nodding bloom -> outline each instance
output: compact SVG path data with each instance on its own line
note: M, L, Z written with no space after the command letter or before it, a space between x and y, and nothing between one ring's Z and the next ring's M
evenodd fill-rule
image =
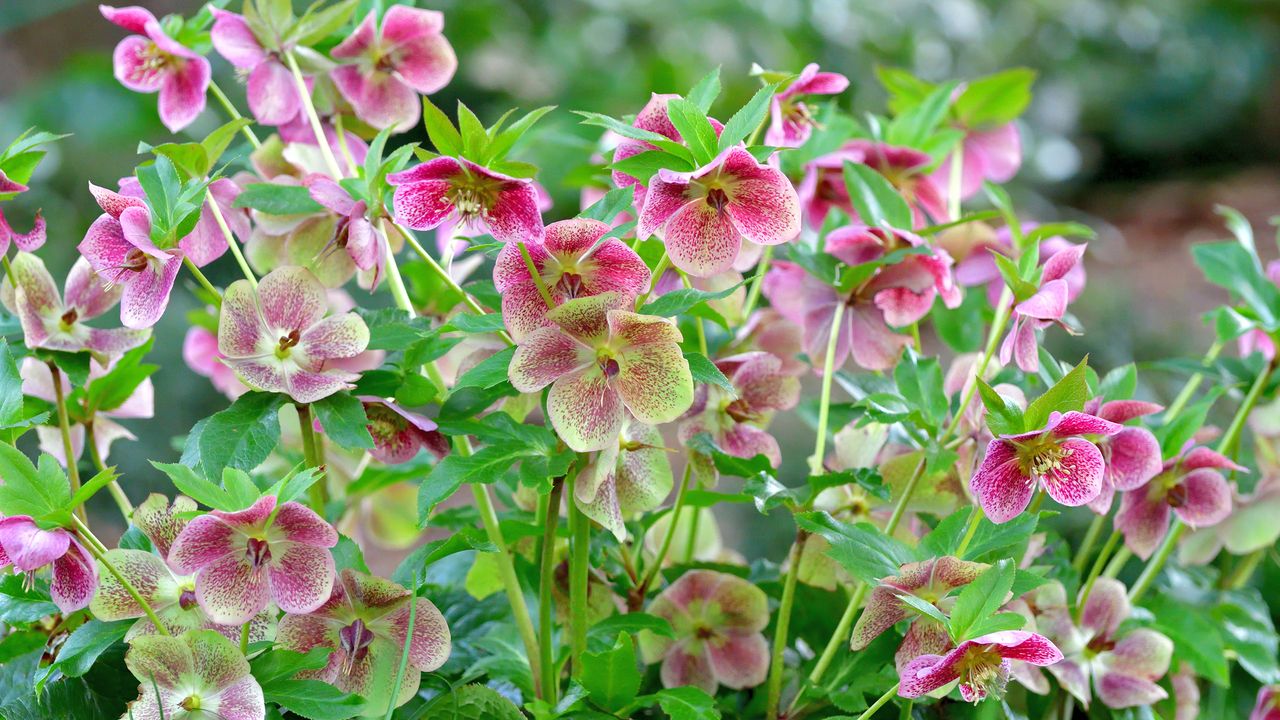
M1081 244L1069 246L1049 257L1042 267L1040 286L1036 293L1015 305L1012 312L1013 323L1000 348L999 355L1001 363L1007 365L1013 359L1025 373L1036 373L1039 369L1037 330L1056 324L1069 332L1074 332L1063 320L1070 298L1070 286L1067 277L1079 263L1087 246Z
M924 227L932 222L944 222L948 216L942 190L925 171L932 163L931 155L918 150L864 140L851 140L835 151L814 160L805 166L805 174L797 190L810 228L816 231L821 228L830 210L836 208L842 210L856 222L858 218L850 200L844 178L843 168L846 162L867 165L883 175L899 192L912 208L915 227Z
M1090 509L1099 514L1107 514L1116 491L1126 492L1134 490L1144 485L1161 471L1162 465L1160 445L1152 432L1144 427L1124 426L1114 435L1099 438L1096 444L1102 454L1105 464L1102 489L1097 498L1089 503ZM1159 412L1164 408L1154 403L1132 400L1120 400L1103 403L1099 398L1086 403L1085 412L1121 425L1133 419Z
M856 364L871 371L892 368L904 348L912 343L910 336L895 332L892 327L906 327L926 316L939 295L948 307L956 307L962 299L951 277L951 258L943 250L929 247L925 240L907 231L851 225L830 232L825 251L851 266L877 260L898 249L925 248L925 252L907 255L898 262L878 268L870 278L845 294L809 276L800 265L783 261L775 262L764 280L763 292L780 314L804 329L804 348L817 372L822 372L832 331L838 333L832 367L840 368L851 354ZM839 329L833 327L837 306L844 305Z
M604 222L588 219L570 219L546 226L544 243L525 246L534 267L555 306L576 298L611 293L633 300L649 290L651 271L637 253L618 238L601 239L611 228ZM509 244L500 251L495 262L493 278L496 289L502 296L502 312L505 324L514 339L518 341L537 328L553 325L547 317L548 308L518 247Z
M463 158L438 157L407 170L387 175L387 182L396 188L393 196L395 220L415 230L431 230L450 220L465 228L484 229L498 242L523 242L534 244L542 241L544 231L537 192L531 179L517 178L496 172Z
M1102 490L1105 462L1102 454L1093 441L1080 436L1112 436L1119 432L1123 426L1086 413L1073 411L1063 414L1053 412L1044 428L1018 434L1002 435L990 441L981 464L971 479L970 487L989 520L997 524L1009 521L1025 510L1038 487L1042 486L1050 497L1065 506L1079 506L1094 500Z
M101 361L117 356L144 343L150 334L150 330L122 328L96 328L85 323L107 312L119 302L122 291L120 286L109 287L84 258L79 258L68 273L63 293L59 293L54 280L39 257L20 251L11 262L11 270L0 285L0 300L20 321L27 347L70 352L88 351Z
M680 96L675 94L652 93L650 99L637 115L632 124L635 128L658 134L670 140L683 143L683 138L670 119L668 105L669 101ZM649 178L637 178L615 169L612 173L612 180L618 188L634 187L634 202L637 209L642 209ZM658 149L648 142L617 136L617 144L614 150L612 161L616 163L646 151ZM724 126L713 118L708 119L718 138ZM605 137L612 137L612 133L608 133Z
M120 296L121 321L126 327L138 329L150 328L163 316L177 275L181 267L184 253L181 248L160 249L151 239L151 220L149 210L134 198L126 198L128 202L117 205L98 197L106 213L95 220L78 246L80 253L107 284L123 286Z
M187 127L204 109L211 75L210 65L205 58L169 37L151 12L141 7L133 6L121 8L100 5L99 9L107 20L135 34L125 38L114 48L113 63L115 78L127 88L140 93L159 93L159 113L162 123L173 133Z
M1231 512L1225 519L1213 526L1200 529L1188 534L1179 546L1179 560L1185 564L1202 564L1211 562L1223 548L1233 556L1243 556L1260 549L1272 546L1280 536L1280 524L1274 521L1280 514L1280 476L1272 472L1262 476L1250 493L1233 492Z
M993 231L985 227L977 232L980 237L961 253L955 253L957 257L964 257L956 263L955 273L957 283L964 287L985 286L989 302L994 306L1005 287L993 254L1010 255L1013 247L1012 233L1007 225ZM1075 263L1062 278L1067 283L1067 303L1074 302L1086 287L1086 269L1082 263ZM1040 241L1040 267L1059 252L1073 248L1075 244L1059 236L1053 236ZM1022 224L1022 232L1027 233L1038 227L1040 223L1028 222Z
M642 238L661 232L672 265L692 275L704 277L732 269L745 239L761 245L776 245L795 239L801 228L798 197L789 180L778 170L758 162L745 148L738 146L727 150L705 166L689 172L660 170L650 181L638 222L637 233Z
M950 556L902 565L898 575L881 579L879 585L871 591L866 606L853 630L850 648L855 651L864 649L878 636L899 622L911 618L911 624L895 656L895 661L899 670L920 655L944 653L953 646L947 629L935 620L919 614L900 599L904 595L912 595L936 606L949 608L955 601L949 597L951 592L970 583L990 566L980 563L968 562Z
M451 45L443 35L444 14L436 11L393 5L386 12L379 28L375 10L371 10L351 36L339 43L329 54L338 61L352 61L333 70L330 75L338 89L352 105L360 119L379 129L390 127L402 132L416 125L421 115L420 94L431 94L445 87L452 78L457 67L457 59Z
M140 720L215 718L222 720L265 720L266 714L263 691L251 672L249 662L234 643L219 633L209 630L191 630L179 636L150 635L133 638L125 657L125 664L140 683L138 699L130 703L125 716Z
M211 40L216 51L239 71L247 73L246 95L250 111L259 123L276 126L283 125L298 117L304 106L298 91L296 81L281 59L282 54L292 50L292 45L278 45L273 38L259 39L242 15L212 7L215 19L211 31Z
M136 436L115 420L124 419L149 418L154 417L154 387L149 377L138 384L130 395L111 409L99 409L86 421L91 419L96 452L104 461L108 458L112 444L118 439L137 440ZM49 366L33 357L26 357L21 365L22 393L54 404L57 398ZM44 425L36 427L41 451L48 453L66 467L67 459L60 428ZM84 448L86 437L86 424L73 419L68 430L75 462L79 460ZM105 367L94 362L90 366L89 378L90 383L111 371L110 365ZM73 389L70 381L65 374L59 374L64 397L69 396Z
M41 213L37 210L32 229L25 233L19 233L12 228L1 210L0 213L0 255L7 255L11 242L19 251L29 253L34 252L44 245L46 238L46 223ZM7 192L5 183L7 179L0 170L0 194ZM16 185L24 190L26 186Z
M368 422L367 428L373 438L374 447L368 451L375 459L386 464L400 464L413 459L420 449L424 448L440 459L449 453L449 441L438 432L436 423L421 415L405 410L393 402L370 396L360 396Z
M27 585L33 581L33 573L46 566L52 566L51 599L62 612L68 615L89 605L98 585L97 567L91 555L71 532L63 528L41 529L29 515L0 518L0 569L12 565L16 570L26 574Z
M848 78L841 74L829 72L820 72L817 63L810 63L801 72L783 91L774 95L771 101L771 122L765 134L765 145L779 147L799 147L807 141L812 133L814 122L808 108L800 98L810 95L834 95L844 92L849 84Z
M1238 344L1240 354L1246 357L1256 351L1261 353L1268 363L1275 359L1276 351L1275 343L1270 334L1260 328L1253 328L1239 337ZM1272 261L1267 264L1265 271L1266 276L1273 284L1280 285L1280 261Z
M312 510L296 502L286 502L277 509L276 497L268 495L243 511L229 512L215 510L191 520L174 541L168 557L169 565L178 573L195 575L195 599L213 621L222 624L246 623L273 602L284 612L307 613L322 605L328 596L335 574L335 565L330 549L337 544L337 532Z
M944 655L928 654L922 655L909 662L900 672L899 697L914 698L922 696L958 680L962 698L969 702L979 702L990 694L1002 695L1009 678L1013 661L1039 666L1051 666L1062 660L1062 654L1052 642L1039 634L1023 631L1001 631L964 641Z
M1166 462L1159 474L1144 486L1123 494L1114 522L1116 529L1124 534L1126 544L1134 554L1145 560L1154 552L1168 531L1171 514L1176 514L1181 521L1192 528L1213 526L1225 519L1231 512L1232 490L1219 470L1247 471L1218 452L1202 447L1196 447Z
M357 356L367 348L370 330L356 313L326 316L325 290L310 271L303 267L287 266L273 271L261 279L256 290L244 279L231 284L225 291L220 313L218 334L219 348L227 363L244 383L261 391L286 393L297 402L311 403L347 388L358 378L358 374L329 366L335 361Z
M616 443L607 444L575 485L575 501L583 513L611 531L621 543L627 536L625 520L639 513L656 509L670 493L674 482L667 449L660 433L654 426L628 420L624 424Z
M320 255L338 251L345 251L357 268L362 271L361 286L372 291L376 289L382 277L388 248L388 240L382 225L384 212L381 207L370 209L364 200L357 200L338 183L324 175L315 174L307 177L305 183L311 198L337 216L332 237Z
M198 325L192 325L184 336L183 353L184 361L191 370L197 374L209 378L214 388L233 401L250 389L241 382L229 365L223 362L225 358L218 349L218 341L216 333Z
M178 246L189 260L198 267L203 267L224 255L228 248L227 240L213 213L210 203L207 199L202 207L199 219L190 232L178 241ZM250 215L246 209L233 207L234 202L242 191L236 181L226 178L220 178L208 184L208 190L224 221L235 237L245 242L251 235ZM118 219L123 210L129 207L136 207L146 209L145 194L136 177L128 176L118 180L119 191L115 192L90 183L90 192L104 212Z
M665 688L693 685L713 695L720 685L735 689L755 687L765 680L770 660L768 645L762 633L769 620L768 601L763 591L746 580L730 574L707 570L691 570L669 586L650 603L648 613L668 620L675 636L667 639L643 631L639 636L641 656L646 665L662 661L660 676Z
M1280 685L1267 685L1260 688L1255 705L1248 720L1280 720Z
M547 401L548 413L554 429L569 447L580 452L599 451L616 441L628 414L640 422L655 425L672 421L685 412L693 402L694 388L689 366L679 346L683 336L674 324L664 318L641 315L619 307L627 303L613 293L571 300L546 315L556 326L540 328L522 338L508 368L511 382L520 392L537 392L551 384Z
M1121 631L1121 625L1130 615L1132 609L1123 584L1114 578L1098 578L1083 606L1079 626L1075 624L1066 603L1065 591L1060 583L1054 582L1037 590L1037 626L1060 648L1065 658L1047 669L1087 709L1091 700L1091 683L1103 705L1113 709L1151 705L1167 697L1166 691L1155 683L1168 671L1174 644L1163 634L1144 628Z
M433 603L388 580L345 569L333 581L331 594L321 606L305 614L288 614L280 620L276 642L280 646L303 654L316 647L330 649L325 667L298 673L300 678L318 679L367 699L365 715L383 715L390 699L393 707L401 706L417 693L421 672L431 672L443 665L451 652L451 637L445 619ZM397 671L406 649L409 669L394 696ZM414 615L411 637L409 617L412 609Z
M963 201L976 195L985 181L1002 184L1012 179L1020 168L1022 157L1021 137L1017 126L1013 121L1004 124L986 128L960 128L965 134L962 143L960 197ZM932 174L933 182L949 193L954 154L949 154Z

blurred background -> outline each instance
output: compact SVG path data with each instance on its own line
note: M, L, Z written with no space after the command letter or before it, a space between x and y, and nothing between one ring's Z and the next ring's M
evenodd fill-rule
M747 74L752 64L795 72L811 61L849 76L853 86L839 101L854 112L884 112L884 93L872 74L877 63L903 67L931 81L974 77L1015 65L1038 71L1034 102L1022 121L1026 161L1010 189L1030 220L1077 219L1099 229L1088 259L1090 289L1072 309L1088 329L1081 338L1054 337L1053 351L1073 360L1088 351L1101 370L1128 360L1201 355L1210 339L1199 315L1225 298L1201 279L1187 251L1188 243L1226 236L1213 206L1231 204L1253 221L1265 256L1276 255L1267 220L1280 206L1280 105L1275 59L1280 56L1280 3L1245 0L894 0L544 0L432 0L427 6L446 12L446 33L461 61L455 82L432 99L445 108L461 97L487 121L511 106L560 105L523 157L545 168L540 179L557 201L547 221L576 213L579 194L573 185L596 135L574 123L571 108L621 115L639 110L651 91L681 92L719 64L726 90L713 112L727 112L744 102L759 84ZM85 188L88 180L108 187L133 170L138 140L159 143L172 139L156 118L155 97L128 93L111 77L111 50L125 33L101 18L96 3L77 0L0 0L0 143L32 126L73 136L55 145L25 194L5 210L17 227L26 227L36 207L48 217L50 242L41 253L57 277L65 271L85 230L99 212ZM114 456L136 498L160 480L144 459L176 460L173 438L227 402L183 366L180 352L191 296L180 291L156 332L156 398L161 420L131 422L139 442L118 444ZM748 504L725 512L726 538L750 536L746 554L779 556L787 545L747 528L760 518ZM812 435L797 423L780 432L793 464L801 466ZM213 56L215 79L241 102L242 86L224 61ZM197 10L196 1L139 0L157 15ZM1179 379L1150 375L1145 394L1167 401ZM212 108L188 132L197 139L224 121ZM211 267L214 283L234 280L229 261ZM119 521L114 513L102 512L104 525Z

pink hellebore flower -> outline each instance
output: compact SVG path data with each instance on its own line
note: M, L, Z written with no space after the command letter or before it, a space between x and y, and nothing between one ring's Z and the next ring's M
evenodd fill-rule
M93 433L98 456L107 460L113 442L120 439L137 440L136 436L115 420L150 418L154 416L154 387L149 377L138 384L131 395L111 410L98 411L92 419ZM22 393L54 404L57 398L50 369L46 364L33 357L26 357L21 365ZM66 468L67 462L60 427L41 425L36 428L41 451L49 453ZM72 450L77 461L83 452L86 436L86 425L73 421L69 428ZM90 367L90 382L108 373L111 367L105 368L95 362ZM63 396L68 396L74 389L65 374L60 374Z
M1280 524L1274 521L1280 514L1280 476L1272 472L1260 478L1250 493L1233 492L1231 514L1215 526L1198 530L1188 534L1179 547L1179 560L1185 564L1202 564L1210 562L1223 550L1235 556L1243 556L1255 551L1272 546L1280 536Z
M281 52L291 48L268 49L254 33L242 15L213 7L215 20L211 30L211 37L214 48L239 71L247 72L247 97L249 108L258 122L267 125L278 126L290 122L302 112L303 103L291 72L281 60Z
M1040 369L1036 331L1057 324L1070 332L1072 331L1063 321L1070 298L1070 286L1067 277L1080 262L1086 248L1085 244L1069 246L1049 257L1042 267L1040 286L1036 293L1013 306L1013 323L1001 346L999 353L1000 363L1007 365L1013 359L1024 372L1035 373Z
M1064 414L1053 412L1043 429L1010 435L1003 435L990 441L981 464L972 477L970 487L991 522L999 524L1013 519L1026 509L1040 484L1051 498L1066 506L1078 506L1093 501L1102 490L1105 467L1103 455L1096 445L1081 435L1112 436L1119 432L1123 426L1086 413L1071 411Z
M372 213L364 200L356 200L338 183L324 175L315 174L307 177L305 183L313 200L338 216L333 237L322 254L336 250L344 250L357 268L370 274L370 282L364 283L371 291L376 289L381 279L386 260L388 241L381 224L382 218L380 207Z
M354 61L332 71L331 76L340 91L354 107L360 119L379 129L393 127L398 131L405 131L416 125L421 114L420 94L431 94L445 87L452 78L457 67L457 59L451 45L443 35L444 14L436 11L393 5L386 12L379 29L375 11L371 10L352 35L344 40L330 52L333 59Z
M775 94L771 101L771 123L765 134L765 145L777 147L800 147L810 138L814 123L807 107L799 98L808 95L835 95L844 92L849 84L848 78L841 74L829 72L820 72L817 63L810 63L802 71L782 92Z
M0 568L12 565L16 570L26 574L29 582L32 573L45 566L52 565L52 580L50 591L52 600L65 615L89 606L98 585L97 567L90 554L71 532L62 528L47 530L41 529L30 516L20 515L0 518Z
M661 170L651 179L637 227L638 236L647 237L661 231L672 265L690 274L704 278L731 269L738 257L744 239L762 245L776 245L795 239L801 228L798 197L789 180L778 170L758 162L745 148L738 146L727 150L708 164L691 172Z
M203 267L221 257L228 249L226 237L219 226L207 199L199 219L190 233L179 240L178 247L197 267ZM251 235L250 215L246 209L233 207L234 201L242 191L237 182L227 178L220 178L209 184L208 189L222 216L234 236L245 242ZM90 190L103 211L118 218L121 212L128 206L146 208L144 191L135 176L128 176L118 180L119 192L114 192L90 183Z
M150 328L163 316L177 275L181 267L184 254L180 248L160 249L150 240L151 222L149 211L144 207L132 205L123 208L117 215L105 214L93 222L77 249L98 274L109 284L124 286L120 297L122 325L136 329Z
M1280 720L1280 685L1267 685L1260 688L1255 705L1248 720Z
M511 361L508 374L512 383L520 392L538 392L549 384L548 411L553 427L568 446L579 452L598 451L616 442L628 414L643 423L657 425L673 420L685 412L693 402L694 388L689 366L679 347L682 337L675 325L664 318L641 315L619 308L626 300L612 293L568 301L546 315L556 326L540 328L522 338Z
M273 602L285 612L298 613L311 612L326 601L335 573L334 561L329 549L337 544L338 536L335 530L312 510L296 502L286 502L277 509L275 496L265 496L248 508L237 512L214 511L191 520L174 541L167 560L177 573L195 574L196 600L215 623L234 624L246 622Z
M89 351L101 361L119 355L144 343L150 334L150 330L119 328L102 329L88 326L85 322L108 312L119 300L122 290L119 286L109 288L84 258L79 258L68 273L63 295L59 293L52 277L39 257L21 251L11 261L11 276L17 283L16 288L10 284L10 276L6 275L0 285L0 298L5 306L18 317L28 347L70 352Z
M357 374L330 366L336 361L360 355L368 345L369 331L364 321L353 313L325 317L326 303L324 288L310 271L301 267L287 266L276 269L261 279L256 290L245 280L239 280L226 289L221 308L218 333L219 349L241 380L251 387L268 392L284 392L301 404L314 402L347 388L358 378Z
M19 233L10 226L2 211L0 211L0 255L7 255L11 241L19 251L31 253L43 246L46 240L46 223L41 213L37 211L32 229L25 233ZM3 176L3 171L0 171L0 193L6 192L5 178ZM17 186L25 189L25 186Z
M215 333L201 326L193 325L186 333L183 346L183 358L189 368L197 374L209 378L214 388L233 401L250 389L240 381L231 367L224 362L225 358L218 349L218 339Z
M765 279L763 292L780 314L804 329L804 348L815 368L820 372L825 362L837 306L845 304L836 342L833 367L840 368L851 353L857 365L870 370L883 370L893 367L903 348L911 343L911 337L893 331L891 327L906 327L924 317L932 307L935 297L941 296L947 307L956 307L962 299L951 277L951 259L942 249L933 248L929 253L908 255L898 262L878 268L872 277L844 297L835 289L810 277L799 265L783 261L775 262ZM851 266L876 260L898 249L928 246L925 240L909 232L854 225L833 230L827 237L827 252Z
M973 197L981 190L983 182L988 180L996 184L1002 184L1013 178L1020 168L1022 157L1021 137L1016 123L1010 122L1005 124L983 129L966 128L962 146L960 198L964 200ZM949 154L932 175L935 184L944 189L950 189L953 154Z
M148 635L132 639L125 660L126 665L140 683L138 699L130 703L125 717L135 720L197 720L203 718L217 718L221 720L265 720L266 712L263 691L251 673L249 662L234 643L219 633L209 630L191 630L179 636Z
M159 112L162 123L172 132L177 132L187 126L204 110L211 74L210 65L205 58L168 37L153 14L144 8L135 6L121 8L99 5L100 12L109 21L135 34L124 39L116 46L113 57L115 77L128 89L143 93L159 92Z
M685 142L670 119L668 105L669 101L680 96L676 94L652 93L650 99L637 115L632 124L635 128L657 134L675 142ZM618 140L611 160L616 163L646 151L657 149L651 143L618 136L610 132L606 134L606 142L610 137ZM646 188L650 178L637 178L615 169L612 173L613 182L618 188L634 187L634 204L638 210L644 207ZM713 118L708 118L717 138L723 129L723 125Z
M1219 470L1243 471L1247 470L1220 454L1205 447L1196 447L1165 463L1162 472L1144 486L1123 494L1114 522L1116 528L1124 534L1126 544L1134 554L1145 560L1153 553L1168 531L1171 513L1176 514L1181 521L1193 528L1214 526L1229 516L1232 508L1232 495L1230 486Z
M449 442L437 431L435 422L421 415L404 410L394 403L373 396L360 396L369 423L367 427L374 441L374 446L369 452L377 460L386 464L400 464L413 459L420 449L424 448L440 459L449 453Z
M1238 339L1239 354L1246 357L1256 351L1261 353L1269 363L1276 357L1276 349L1274 341L1266 331L1256 328L1248 331ZM1280 260L1268 262L1266 269L1266 276L1273 284L1280 285Z
M625 520L639 513L656 509L669 494L674 484L668 453L661 434L654 426L627 420L616 443L607 444L575 485L575 501L583 513L610 531L621 542L627 538Z
M1089 503L1090 509L1099 514L1107 514L1116 491L1127 492L1139 488L1160 472L1162 465L1160 444L1151 431L1143 427L1124 426L1114 435L1099 438L1096 444L1101 452L1106 465L1102 488L1097 498ZM1085 412L1121 425L1133 419L1159 412L1164 408L1156 403L1133 400L1120 400L1103 403L1097 398L1086 404Z
M603 222L587 219L573 219L553 223L546 227L544 244L527 246L527 251L546 289L557 306L569 300L612 292L633 300L648 290L651 274L646 264L625 242L616 238L599 241L611 229ZM517 246L508 244L498 253L493 273L494 286L502 296L502 308L504 321L513 338L518 341L538 328L552 326L547 317L548 308Z
M665 688L693 685L713 695L721 684L734 690L755 687L765 680L769 664L769 647L762 633L769 620L767 596L758 587L736 576L709 570L693 570L687 572L668 587L649 604L648 612L669 621L674 632L675 638L664 638L645 632L639 635L641 656L646 665L661 661L661 679Z
M966 256L956 264L955 273L957 283L964 287L985 285L990 305L996 305L1005 284L992 254L1010 255L1013 243L1009 226L1004 226L995 231L993 244L984 241L971 248ZM1086 271L1083 263L1077 263L1069 269L1063 277L1067 285L1067 302L1074 302L1086 286ZM1060 252L1072 248L1076 245L1058 235L1044 239L1040 244L1040 266L1044 266L1048 260ZM1028 222L1021 225L1024 233L1034 230L1040 224Z
M1011 674L1011 660L1039 666L1051 666L1062 660L1062 654L1054 644L1041 635L1024 631L1001 631L965 641L944 655L926 654L915 658L900 671L899 697L914 698L922 696L958 680L962 699L971 702L981 701L991 693L1001 694Z
M402 705L417 693L421 672L431 672L443 665L451 651L451 637L445 619L433 603L388 580L345 569L333 580L331 595L321 606L306 614L288 614L279 622L277 645L303 654L317 647L331 650L325 667L300 673L298 677L318 679L367 699L367 714L383 715L390 699L393 708ZM396 677L406 645L408 650L408 671L394 696ZM416 604L411 638L409 623L411 604Z
M544 231L537 192L531 179L516 178L493 171L463 158L438 157L409 169L388 175L387 182L396 188L393 197L396 221L416 230L431 230L450 220L466 228L483 228L499 242L523 242L534 244L542 241Z
M931 221L942 222L948 217L942 189L924 171L932 162L932 158L922 151L864 140L851 140L834 152L816 159L806 166L805 175L797 189L810 228L816 231L821 228L830 210L836 208L842 210L857 222L856 213L849 198L843 172L845 162L867 165L883 175L891 182L912 208L916 227L927 226Z

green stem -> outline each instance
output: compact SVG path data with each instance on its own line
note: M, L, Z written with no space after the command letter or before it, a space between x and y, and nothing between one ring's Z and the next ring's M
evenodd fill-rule
M1114 530L1109 536L1098 556L1095 560L1091 568L1080 593L1076 608L1077 620L1078 620L1097 580L1101 574L1111 554L1122 539L1122 533Z
M984 375L997 347L1006 326L1010 318L1013 298L1011 291L1006 285L997 303L997 310L983 355L976 366L968 384L965 389L958 408L940 440L943 444L957 429L976 393L979 379Z
M343 159L351 169L353 174L360 166L355 160L352 154L346 137L343 118L343 114L337 114L334 119L335 133L337 137L340 150L343 156Z
M709 356L707 338L703 318L699 316L695 318L697 336L700 352L705 356ZM693 285L687 274L681 271L679 274L683 284L686 289L692 289Z
M652 272L650 288L636 300L635 308L638 310L643 307L648 298L654 291L662 276L670 266L670 259L664 247L663 253L657 265Z
M955 557L962 558L972 541L980 524L983 514L978 505L972 506L965 534L955 553Z
M702 513L700 508L691 508L690 517L684 550L682 554L682 559L685 564L691 563L696 556L698 536Z
M221 105L226 113L234 120L239 120L244 118L235 107L228 97L215 82L210 81L209 88ZM240 131L255 149L260 148L262 144L249 126L243 126Z
M229 227L218 205L210 191L206 189L206 206L210 208L213 216L228 245L228 247L245 277L253 288L257 288L257 281L240 248L238 242ZM210 290L212 287L192 264L187 265ZM218 294L215 289L214 294Z
M1269 549L1265 547L1253 551L1243 557L1240 562L1224 580L1223 587L1230 590L1242 588L1246 586Z
M248 652L249 640L251 624L250 622L246 622L241 629L239 640L240 653L247 656Z
M300 429L302 438L305 462L308 467L323 471L324 461L322 441L317 436L314 430L310 405L303 403L296 404ZM323 516L327 502L325 483L325 479L321 478L310 486L310 496L313 509Z
M134 508L117 480L113 480L107 485L108 490L119 509L127 524L131 519ZM97 447L93 422L87 422L85 426L85 442L97 472L103 472L107 469Z
M1131 603L1135 603L1142 597L1152 584L1175 548L1178 541L1186 530L1187 526L1179 520L1175 518L1162 543L1156 552L1151 558L1129 592L1129 599Z
M1106 514L1100 514L1095 516L1088 528L1082 543L1073 560L1072 567L1077 573L1083 572L1090 553L1097 540L1100 536L1107 518Z
M900 683L896 683L888 690L860 715L858 716L857 720L869 720L873 715L893 698L897 693Z
M581 679L583 671L582 659L586 651L588 588L590 537L591 521L578 508L576 502L568 502L569 520L573 538L570 560L570 589L571 665L574 678ZM570 493L574 492L572 486L576 482L576 478L570 478Z
M538 291L549 310L554 309L556 305L545 283L545 281L530 255L526 243L522 240L518 242L518 248L527 269Z
M670 516L670 522L655 557L646 571L638 587L642 594L647 591L659 572L668 553L676 532L681 512L685 509L686 494L691 480L692 463L686 463L685 470Z
M85 546L99 563L110 572L131 597L142 609L147 617L154 625L158 633L167 636L171 635L167 627L163 624L150 604L127 578L107 559L103 544L96 538L82 519L73 516L72 521L76 528L77 534L86 540Z
M539 550L540 562L538 624L541 667L554 667L553 612L554 601L552 595L554 583L556 533L559 517L564 480L556 479L546 498L546 504L539 510L543 520L543 534ZM542 698L553 705L557 702L557 682L552 672L542 674Z
M1197 372L1190 377L1174 400L1165 411L1163 418L1165 424L1170 422L1180 414L1197 390L1204 377L1203 373ZM1203 358L1202 365L1206 365L1214 361L1223 348L1223 342L1215 341Z
M283 57L293 76L296 88L303 102L303 108L319 147L322 156L334 179L342 179L343 174L326 136L322 124L295 58L292 52L286 52Z
M201 287L213 297L215 305L220 307L221 303L221 294L216 287L212 284L198 267L193 263L189 257L184 256L182 262L184 266L188 269Z
M395 254L390 245L390 238L384 228L383 237L388 286L396 305L412 317L416 317L417 313L408 294L403 278L399 270Z
M484 308L452 278L449 274L421 245L411 231L400 224L396 224L396 228L415 252L444 283L453 291L460 295L468 309L475 314L480 315L486 314ZM509 345L513 344L510 337L504 332L497 334Z
M1103 577L1116 578L1124 566L1132 556L1132 551L1126 546L1121 546L1119 549L1107 564L1105 569L1102 574Z
M773 646L768 677L766 708L768 720L774 720L779 716L784 664L784 652L788 642L789 626L794 603L801 559L808 536L807 531L799 530L791 549L788 571L784 583L780 606L777 615Z
M62 374L55 362L48 360L47 364L50 370L60 431L70 484L70 492L73 497L80 490L81 482L78 467L78 459L75 455L70 433L70 423L65 394L62 385ZM87 515L82 504L73 510L81 522L87 523Z
M845 303L837 303L832 320L832 326L824 360L816 440L813 453L809 459L810 475L820 475L823 468L831 392L835 372L834 361L842 318L845 307Z
M963 167L964 147L962 142L957 145L951 159L952 163L950 167L948 195L948 213L951 220L959 219L961 210L961 190L963 178Z
M761 296L763 281L770 267L774 246L770 245L765 247L758 265L745 301L741 315L743 322L749 319Z

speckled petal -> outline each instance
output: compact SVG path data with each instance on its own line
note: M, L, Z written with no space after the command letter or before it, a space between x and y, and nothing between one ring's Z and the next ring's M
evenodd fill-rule
M635 418L641 422L655 425L673 421L687 411L693 402L693 382L688 363L677 344L657 342L630 347L616 357L620 371L615 379L617 392Z
M1193 528L1214 526L1230 515L1232 506L1231 489L1222 475L1215 470L1202 468L1190 472L1180 480L1179 484L1185 494L1185 500L1173 510L1183 521Z
M366 350L370 337L368 328L364 320L354 312L325 318L306 328L302 333L298 348L312 360L328 360L355 357Z
M192 655L191 649L181 638L161 635L150 635L136 638L131 644L125 658L126 666L141 683L143 697L152 691L152 681L162 689L170 689L178 686L182 678L191 676L195 669L195 660Z
M271 543L271 560L267 568L270 581L270 594L276 605L288 613L305 613L314 610L328 600L335 575L335 567L332 555L328 549L304 544L284 541Z
M310 508L297 502L285 502L279 509L271 525L271 537L275 538L278 533L283 540L326 548L334 547L338 540L337 531Z
M270 329L287 331L292 330L304 331L316 324L325 314L326 304L323 286L310 270L295 266L285 266L272 271L259 281L257 294L262 317Z
M739 148L729 152L723 163L723 171L737 180L725 210L741 235L758 244L771 245L787 242L798 236L801 226L798 197L790 181L777 169L758 162L745 149Z
M664 240L671 263L684 272L699 277L706 277L731 270L741 248L742 236L728 214L717 209L705 201L700 200L686 204L675 212L665 224Z
M270 599L266 568L254 568L245 553L234 553L225 555L207 566L197 574L195 589L197 601L211 620L220 624L243 624L266 608Z
M1144 560L1150 557L1160 543L1168 529L1171 511L1160 489L1150 484L1144 487L1122 495L1120 506L1114 520L1115 527L1124 534L1127 547L1136 555Z
M579 452L589 452L602 449L608 442L615 442L626 416L626 410L620 397L598 366L592 366L585 369L575 371L556 380L552 386L547 399L548 410L553 427L568 446Z
M1022 472L1016 451L1011 444L1000 439L994 439L988 445L982 463L971 479L971 488L988 519L997 524L1007 522L1022 513L1028 506L1035 489L1035 483Z
M135 508L131 520L151 541L161 556L167 558L173 543L188 523L187 519L178 515L196 510L196 503L188 497L177 495L171 504L166 496L158 493L151 493L146 500Z
M1072 507L1083 505L1095 499L1101 491L1105 465L1101 453L1093 443L1079 438L1068 438L1060 442L1060 447L1070 453L1059 460L1062 469L1051 471L1039 478L1048 495L1061 504Z
M50 592L52 600L65 615L87 607L92 600L98 585L98 574L96 565L87 551L72 537L67 552L53 562Z
M149 552L129 549L111 549L106 554L106 558L153 608L163 608L176 600L178 589L171 573L161 558ZM100 578L98 590L91 603L90 610L97 619L108 622L131 618L141 617L146 613L142 607L111 572L103 572Z
M525 337L517 348L508 370L509 378L514 387L522 392L536 392L559 378L584 369L593 361L594 355L590 350L558 328L539 328Z
M769 646L762 634L732 632L708 640L704 645L713 675L720 684L733 689L751 688L759 685L765 680L770 661Z

